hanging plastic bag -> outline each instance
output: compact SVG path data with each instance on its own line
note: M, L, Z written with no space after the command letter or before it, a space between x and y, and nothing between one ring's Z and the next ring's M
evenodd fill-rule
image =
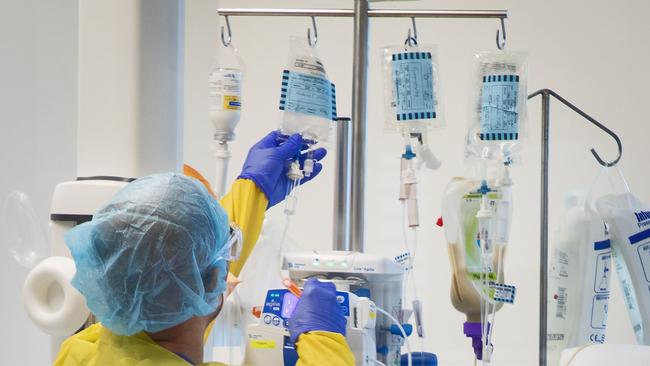
M465 153L467 158L495 159L508 162L516 159L516 153L519 148L519 140L527 134L527 54L523 52L498 51L476 53L476 70L472 82L472 98L470 104Z
M382 48L382 65L384 85L385 129L389 131L399 131L403 133L418 132L425 132L432 128L439 128L444 126L443 112L441 106L441 93L436 45L417 45L413 46L403 45Z
M289 58L287 68L283 71L282 78L279 108L282 112L282 122L280 128L283 134L288 135L299 133L306 139L316 142L323 142L329 139L333 123L337 116L336 109L336 100L335 85L329 80L324 66L319 57L316 48L309 47L307 39L291 36Z
M596 205L599 213L608 226L610 231L615 266L628 310L629 315L638 344L650 345L650 205L644 203L631 192L625 183L627 192L607 195L597 200Z
M549 266L548 325L549 364L557 364L563 349L594 343L604 343L609 302L610 279L612 275L611 246L608 234L601 218L591 206L589 197L583 190L567 194L565 202L566 213L557 232L552 248Z
M515 296L515 287L504 284L504 261L505 249L508 243L512 204L509 185L498 186L494 181L490 192L481 192L482 186L481 181L458 177L452 179L445 191L442 208L442 215L452 270L451 300L454 307L468 317L463 327L466 336L471 337L476 358L480 360L484 357L489 361L491 350L491 335L494 327L495 313L502 307L503 303L513 303ZM487 221L487 227L481 227L480 213L483 199L492 212L491 219ZM488 231L491 236L488 242L481 236ZM484 354L484 344L489 346L488 354Z
M212 60L210 71L208 87L209 103L209 112L210 120L215 129L214 139L218 141L230 141L234 139L234 131L241 117L242 97L242 87L245 71L245 65L236 47L231 43L228 47L220 48L220 54Z

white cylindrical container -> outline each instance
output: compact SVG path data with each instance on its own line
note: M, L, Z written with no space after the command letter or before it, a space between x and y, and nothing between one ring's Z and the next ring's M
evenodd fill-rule
M234 140L234 131L240 119L241 115L242 79L242 72L240 69L215 67L211 72L209 78L209 112L210 120L215 129L214 139L221 142L228 141Z

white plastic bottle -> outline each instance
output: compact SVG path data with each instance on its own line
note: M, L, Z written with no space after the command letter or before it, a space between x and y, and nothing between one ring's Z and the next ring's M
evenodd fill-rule
M222 141L233 141L235 128L240 119L241 114L242 70L235 68L230 68L214 67L211 72L209 78L209 111L210 119L215 128L215 140Z
M643 203L631 193L602 196L597 202L598 211L609 226L611 234L617 272L624 295L629 315L638 344L650 345L650 206Z
M566 214L557 232L552 250L549 267L548 324L549 365L557 365L562 350L590 343L604 343L609 302L610 279L612 274L611 245L603 221L587 202L583 191L567 194L566 201Z

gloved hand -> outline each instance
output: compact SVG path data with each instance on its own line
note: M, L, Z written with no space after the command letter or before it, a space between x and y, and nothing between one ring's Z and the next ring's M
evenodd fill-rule
M301 334L310 331L327 331L341 334L345 336L346 322L343 311L337 302L335 285L330 282L322 282L314 278L306 282L303 293L293 313L288 321L288 325L291 341L295 343Z
M294 134L283 142L279 139L281 135L279 131L273 131L252 146L244 163L239 179L251 179L266 196L269 202L268 209L284 199L290 181L286 174L291 162L306 147L300 134ZM310 177L306 177L301 180L301 184L308 182L320 173L323 165L315 162L313 172ZM325 157L327 151L323 148L319 148L313 151L313 158L318 161ZM300 156L301 168L306 157L306 153Z

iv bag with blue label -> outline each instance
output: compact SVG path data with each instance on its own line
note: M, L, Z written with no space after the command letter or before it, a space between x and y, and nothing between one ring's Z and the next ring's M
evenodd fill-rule
M282 122L280 128L283 134L288 135L299 133L306 139L315 142L322 142L327 141L330 135L333 123L337 118L335 85L329 80L324 66L315 48L309 46L306 38L291 37L288 65L282 72L279 107L282 112Z
M610 230L614 264L623 293L632 327L639 344L650 345L650 205L646 204L629 191L618 194L609 194L600 198L596 202L598 212L607 224Z
M527 54L523 52L500 51L476 53L476 70L471 83L472 95L470 106L465 154L466 158L475 158L508 161L516 160L517 153L520 148L520 140L527 135Z
M385 129L389 131L398 131L412 133L420 133L432 128L439 128L444 126L443 114L440 101L441 95L439 77L439 68L436 49L435 45L417 45L415 46L398 46L386 47L382 49L382 64L384 85Z

